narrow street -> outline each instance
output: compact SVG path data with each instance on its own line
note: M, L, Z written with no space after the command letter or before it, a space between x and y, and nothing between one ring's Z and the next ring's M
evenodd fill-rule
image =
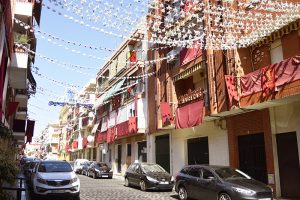
M118 199L142 200L140 199L147 200L158 200L156 199L163 200L171 200L179 199L175 191L171 192L157 191L150 191L144 192L139 189L140 188L125 187L122 177L116 177L115 175L113 179L93 179L85 176L79 175L81 183L81 191L80 200L107 200Z

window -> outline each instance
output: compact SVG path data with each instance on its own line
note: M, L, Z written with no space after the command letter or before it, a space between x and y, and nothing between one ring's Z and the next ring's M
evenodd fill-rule
M208 171L210 170L202 169L202 178L205 179L210 179L215 177L212 172Z
M201 169L199 168L190 168L190 170L188 172L189 175L195 177L200 178L201 176Z
M129 144L131 143L127 144L127 156L131 156L131 144Z
M271 64L277 63L283 60L283 53L281 41L282 40L278 39L276 40L271 44L271 48L270 52L271 56Z

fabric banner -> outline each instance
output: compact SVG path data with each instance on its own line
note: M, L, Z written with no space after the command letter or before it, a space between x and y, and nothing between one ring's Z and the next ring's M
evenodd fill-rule
M203 119L203 115L204 101L202 100L198 101L184 106L182 107L178 107L176 111L176 129L188 128L196 126L202 124Z
M107 131L103 132L100 132L95 135L96 139L95 137L95 142L99 143L103 143L103 142L107 141Z
M300 67L298 61L297 61L300 55L298 55L296 56L286 60L282 61L275 66L275 86L278 87L282 86L285 84L298 80L300 80Z
M17 108L19 104L19 102L9 102L8 104L8 108L6 118L10 117L11 115L17 111Z
M262 78L261 70L257 70L241 77L240 79L241 87L241 96L247 96L261 91L261 86L262 86L261 82Z
M112 143L114 142L115 138L115 127L111 127L113 128L108 128L107 133L107 143L111 144Z
M170 105L168 102L161 102L160 104L160 108L162 120L162 123L164 126L169 125L172 123L173 123L173 118L171 114L171 110Z
M127 136L129 133L129 128L128 121L127 121L120 123L116 125L117 137L118 138L123 136Z
M78 141L74 140L72 144L73 149L77 149L78 147Z
M16 132L20 132L25 133L25 131L26 121L24 120L14 119L13 126L13 131Z
M128 121L129 125L128 124L129 127L129 133L136 133L137 131L137 117L129 117L129 123Z
M86 138L85 136L82 140L82 144L83 148L86 148L88 144L87 136Z
M231 75L225 75L225 80L227 88L230 104L232 107L233 103L233 99L234 100L238 102L239 100L238 93L236 85L237 78L235 76Z
M30 143L32 142L32 138L34 133L34 129L35 121L29 120L27 120L26 133L25 132L26 138L26 143Z
M262 78L261 82L262 86L262 95L263 97L267 96L275 91L275 65L272 65L262 68Z

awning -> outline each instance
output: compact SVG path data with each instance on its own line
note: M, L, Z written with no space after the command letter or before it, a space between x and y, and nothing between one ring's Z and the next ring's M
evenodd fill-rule
M25 136L26 134L26 143L30 143L32 142L32 138L34 133L34 129L35 121L29 120L27 120L26 132Z
M123 79L117 83L108 90L103 100L104 101L109 100L107 99L111 98L112 95L118 92L124 83L126 79Z
M174 76L173 77L173 81L175 82L179 80L187 77L193 73L199 70L204 69L205 64L205 60L202 61L196 64L191 67L190 67L179 73Z

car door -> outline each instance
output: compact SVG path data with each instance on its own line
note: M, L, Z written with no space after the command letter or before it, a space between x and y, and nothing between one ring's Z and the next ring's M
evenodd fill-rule
M187 172L188 176L189 176L186 180L186 189L189 197L194 198L199 198L200 196L198 186L201 175L201 169L197 167L191 167Z
M140 165L137 164L135 168L134 169L132 176L133 181L135 185L139 186L140 181L141 177L141 169Z
M198 195L200 196L196 197L202 200L213 199L217 199L218 193L218 184L216 176L212 173L209 169L201 168L201 176L199 180L197 182Z
M94 172L94 165L95 165L93 162L89 168L88 173L89 171L89 176L93 176Z
M135 186L133 174L136 167L136 164L132 164L127 170L126 172L126 176L129 182L129 184L134 184Z

